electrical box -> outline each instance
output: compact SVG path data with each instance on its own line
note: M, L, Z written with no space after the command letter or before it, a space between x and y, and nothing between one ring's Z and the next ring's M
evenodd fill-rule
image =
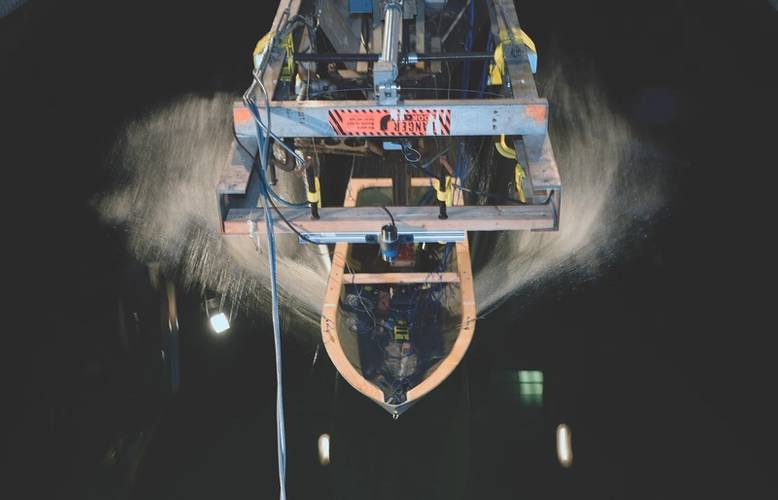
M372 0L349 0L349 10L350 14L364 14L373 12L373 5Z

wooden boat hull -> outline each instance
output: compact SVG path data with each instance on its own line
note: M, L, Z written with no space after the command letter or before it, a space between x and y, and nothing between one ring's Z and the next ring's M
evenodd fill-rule
M476 322L476 308L468 243L466 237L463 242L452 243L445 249L447 268L442 270L394 269L389 272L354 272L351 253L357 245L336 243L321 318L321 327L323 342L329 356L338 371L351 386L397 417L448 377L462 360L471 342ZM357 207L360 194L369 188L391 189L392 182L389 178L350 179L343 207ZM381 307L376 305L376 297L405 304L405 308L392 306L386 316L378 318ZM424 178L412 178L412 187L428 187L431 180ZM452 204L463 204L459 195ZM406 323L410 332L397 326ZM377 341L379 348L372 347Z

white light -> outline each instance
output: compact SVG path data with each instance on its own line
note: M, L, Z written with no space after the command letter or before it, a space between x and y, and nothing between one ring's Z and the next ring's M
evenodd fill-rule
M210 323L212 328L215 333L220 334L224 332L230 328L230 324L228 318L223 312L218 312L220 313L215 314L210 317Z
M542 406L543 402L543 372L534 370L529 371L525 370L518 371L519 389L519 393L520 401L525 404L531 406Z
M326 433L319 436L318 441L318 447L319 457L321 465L328 465L330 462L330 436Z
M534 370L518 370L519 383L530 383L543 384L543 372Z
M565 468L571 467L573 459L571 436L571 432L569 428L566 424L561 424L556 428L556 433L557 455L560 465Z

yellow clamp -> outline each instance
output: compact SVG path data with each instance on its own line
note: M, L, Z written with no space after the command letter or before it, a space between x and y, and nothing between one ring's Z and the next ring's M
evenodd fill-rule
M452 206L453 202L452 177L447 175L445 178L445 182L444 189L440 189L440 183L438 179L433 179L432 182L437 194L437 200L440 202L445 202L448 207Z
M306 191L307 201L310 203L316 203L320 209L321 207L320 186L319 177L315 175L315 192L310 192L307 188Z
M293 48L294 50L292 34L290 33L278 44L278 46L286 49L287 64L282 73L282 78L289 79L294 72ZM257 69L261 60L263 53L267 47L268 43L272 41L276 33L274 32L267 32L256 44L253 55L255 69Z
M526 174L521 164L517 163L515 169L515 187L517 194L518 200L522 203L526 203L526 198L523 187L523 182L526 176Z
M490 64L489 75L489 85L502 85L505 71L504 44L522 43L532 52L537 54L536 46L530 37L524 31L519 28L513 28L513 36L509 37L508 33L503 29L500 34L500 42L497 46L494 53L494 63Z
M506 142L506 136L501 134L500 142L495 143L495 147L499 154L509 159L517 159L516 151L508 146Z
M515 177L514 182L518 198L521 203L526 203L526 198L523 187L523 182L526 177L526 173L521 164L517 161L515 169ZM507 144L505 135L501 135L500 142L495 143L495 147L499 154L509 159L517 160L517 155L515 149L510 148Z

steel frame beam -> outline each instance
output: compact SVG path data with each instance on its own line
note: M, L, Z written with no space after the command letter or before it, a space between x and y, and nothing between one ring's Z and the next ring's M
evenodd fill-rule
M450 115L450 126L445 135L458 136L509 136L528 175L525 190L531 205L500 207L462 207L451 212L461 217L443 224L433 223L427 227L424 223L436 218L437 214L413 211L419 209L430 211L432 207L398 207L394 209L408 226L404 230L418 235L420 226L426 230L462 231L469 230L557 230L561 203L561 181L548 133L548 101L538 96L526 49L516 34L520 28L513 0L486 0L491 19L491 29L499 43L503 43L506 63L505 91L507 98L447 100L406 100L392 106L381 106L371 100L327 101L292 101L275 99L276 88L286 57L285 49L275 46L269 55L268 65L261 77L268 96L257 89L255 96L261 118L267 123L270 119L272 131L279 137L314 138L378 137L444 135L437 127L403 133L347 134L337 130L330 119L330 111L402 113L422 109ZM218 188L219 209L225 234L243 234L248 230L246 220L261 215L261 211L230 208L229 197L246 195L252 167L249 157L234 143ZM234 120L238 138L252 150L256 148L256 129L251 112L241 103L235 103ZM303 219L305 214L289 212L289 216L307 232L315 232L324 242L327 232L341 232L348 219L339 216L331 219L340 229ZM284 22L298 14L302 0L282 0L273 23L273 31L277 32ZM324 208L322 220L326 222L338 209ZM373 51L380 37L380 19L371 44ZM367 213L373 224L385 215ZM462 224L468 219L479 222L467 227ZM365 227L362 233L374 232L376 227ZM282 233L286 226L280 223L275 226Z
M521 99L508 98L481 100L474 99L452 100L407 100L398 105L390 106L378 106L375 102L355 100L345 101L271 101L270 118L273 132L280 137L331 138L356 136L365 137L452 135L451 136L528 135L546 136L547 127L548 101L542 98ZM391 131L371 133L341 132L331 124L331 113L342 113L383 112L395 115L404 115L419 110L432 110L438 114L450 113L450 128L446 130L439 127L425 130L416 130L408 133ZM248 112L236 114L235 126L240 135L249 135L254 129L253 117ZM264 123L268 120L267 108L261 106L258 111Z
M448 219L438 219L439 208L435 206L415 206L389 207L400 233L417 234L442 231L460 232L475 231L552 230L555 225L555 211L553 205L475 206L452 206L447 209ZM278 209L290 223L302 233L325 234L340 234L346 237L343 241L351 242L353 233L377 233L381 226L389 222L383 207L325 207L319 209L319 219L313 219L309 209L280 207ZM225 234L233 235L249 234L249 221L255 222L258 231L265 231L264 209L230 209L224 224ZM275 211L271 211L274 219L274 229L277 234L294 234Z
M316 100L301 102L274 99L276 86L287 54L283 48L276 47L270 55L270 61L263 77L263 84L268 93L270 118L273 132L281 137L341 137L345 136L329 123L329 111L346 109L363 110L378 110L395 109L401 111L420 109L439 109L451 111L451 129L448 135L457 136L508 135L539 136L538 144L542 145L548 126L548 102L537 94L525 46L519 42L510 45L506 53L506 63L509 76L507 85L511 97L487 99L443 100L404 100L396 105L382 106L371 100L360 101ZM492 19L492 29L500 40L510 39L515 29L520 29L512 0L487 0ZM268 114L264 95L256 95L261 118L267 122ZM296 15L300 7L300 0L290 0L288 19ZM276 17L276 22L280 22L283 3ZM439 135L432 133L418 133L417 136ZM274 23L274 31L279 26ZM364 136L383 136L377 134Z

